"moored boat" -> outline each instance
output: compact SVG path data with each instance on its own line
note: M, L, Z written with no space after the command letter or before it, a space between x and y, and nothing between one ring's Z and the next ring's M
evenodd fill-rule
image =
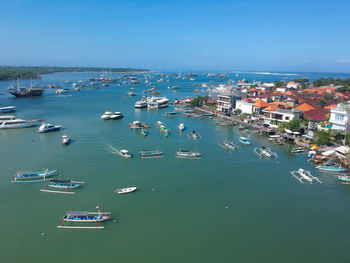
M291 153L302 153L306 150L302 147L294 147L291 151Z
M55 175L56 171L57 170L52 170L44 169L43 171L37 172L17 172L15 176L14 175L14 180L11 182L36 182L45 181L46 179L51 177Z
M314 182L312 181L318 181L316 182L322 183L318 178L318 177L313 176L310 171L307 171L301 168L296 171L292 171L290 172L292 176L296 178L299 182L304 183L304 181L305 181L311 184Z
M176 157L178 158L182 158L197 159L201 158L201 153L197 152L191 152L187 150L183 150L181 149L176 153Z
M154 151L143 150L139 152L141 158L156 158L163 157L163 153L161 152L157 149L158 150Z
M178 112L167 112L165 116L168 117L173 117L178 116L181 114Z
M61 129L61 126L57 125L55 125L43 123L39 128L38 131L40 133L45 133L57 131Z
M240 141L241 143L246 145L250 145L251 143L252 142L248 141L248 139L244 137L240 137L239 139L239 143Z
M0 129L4 129L21 128L25 128L38 126L42 121L43 120L27 120L17 119L13 119L11 120L7 120L1 121L0 119Z
M12 113L16 111L16 106L9 106L5 107L0 107L0 114Z

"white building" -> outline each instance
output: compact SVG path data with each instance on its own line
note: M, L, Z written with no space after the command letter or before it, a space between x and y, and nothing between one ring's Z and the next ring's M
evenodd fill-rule
M252 114L253 112L253 108L255 104L256 103L251 103L246 101L238 100L237 102L236 100L236 105L235 109L239 109L243 112L242 113Z
M302 112L298 111L294 111L282 109L276 109L278 110L270 111L264 111L263 109L264 117L264 122L269 124L271 121L288 122L289 122L294 119L300 119L302 114Z
M217 110L218 112L229 113L231 112L233 107L233 103L232 96L222 95L217 95Z
M284 93L288 91L290 89L284 86L280 86L282 87L277 87L276 90L277 92L281 92Z
M335 130L340 130L344 131L346 129L348 132L350 129L350 122L348 121L350 116L350 104L339 103L336 107L335 107L331 109L331 114L329 122L332 124L332 129Z

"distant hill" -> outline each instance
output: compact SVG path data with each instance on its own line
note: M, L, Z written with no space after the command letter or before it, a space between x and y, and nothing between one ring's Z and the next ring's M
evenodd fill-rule
M0 81L8 80L23 79L36 79L41 78L41 74L48 74L60 72L101 72L107 69L103 68L91 67L20 67L0 66ZM143 72L150 70L146 69L122 68L110 68L109 71L117 73Z

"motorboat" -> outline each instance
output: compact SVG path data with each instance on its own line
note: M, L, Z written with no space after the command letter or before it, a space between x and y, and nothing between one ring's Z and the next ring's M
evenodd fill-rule
M12 113L16 111L16 106L9 106L5 107L0 107L0 114Z
M197 152L191 152L187 150L183 150L181 149L176 153L176 157L179 158L186 158L197 159L201 158L201 153Z
M115 193L120 194L125 194L133 192L137 190L137 187L129 187L127 188L123 188L115 190Z
M127 150L123 149L119 151L120 155L125 158L131 158L132 156L131 155Z
M113 120L123 118L123 115L119 112L113 112L109 109L100 117L104 120L111 120L111 119Z
M44 169L43 171L37 172L17 172L14 177L14 180L11 182L36 182L45 181L46 179L51 177L55 175L56 171L57 170L52 170Z
M184 123L180 123L178 126L179 131L184 131L185 129Z
M62 144L67 145L70 143L70 139L67 135L63 135L62 138Z
M248 141L248 139L244 137L240 137L239 139L239 143L240 141L241 143L246 145L250 145L251 143L252 142Z
M306 150L302 147L294 147L291 151L291 153L302 153Z
M14 119L10 120L0 120L0 129L4 129L19 128L24 128L33 127L37 126L41 124L42 120L27 120L17 119Z
M39 128L38 131L40 133L46 133L50 132L59 131L61 128L61 126L57 125L43 123Z
M11 115L0 115L0 121L3 121L14 120L17 118L15 116Z
M134 121L133 122L128 124L129 126L129 128L134 129L139 129L148 128L149 126L143 122L137 121L138 120Z
M141 101L137 101L134 106L136 108L143 108L147 107L147 101L145 100L139 100Z

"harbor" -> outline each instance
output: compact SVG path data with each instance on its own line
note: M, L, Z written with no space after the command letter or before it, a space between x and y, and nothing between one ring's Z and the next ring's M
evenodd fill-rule
M44 259L51 262L67 260L66 255L52 255L59 248L67 253L71 261L85 261L98 260L108 263L112 257L121 261L144 262L145 257L154 258L153 262L228 262L235 261L268 262L270 253L295 251L289 260L282 254L275 255L280 261L293 262L325 262L332 259L342 263L347 261L346 247L350 231L344 226L350 217L347 201L350 197L350 190L345 172L339 180L339 172L324 172L308 159L308 149L296 154L291 151L296 146L287 139L283 145L273 143L274 136L283 134L261 125L249 124L249 128L239 129L246 123L236 118L212 115L204 108L198 108L199 113L182 111L175 109L182 104L171 105L177 100L192 97L196 87L190 87L194 77L199 85L210 81L206 73L184 79L169 76L171 86L166 81L157 83L162 77L157 74L146 74L134 77L140 83L134 84L120 73L113 75L122 79L103 87L99 81L99 89L82 89L77 93L70 85L68 94L56 94L55 89L46 89L42 97L14 98L6 92L11 82L0 82L0 106L15 106L16 112L5 113L24 120L41 120L45 123L59 126L54 132L38 133L39 125L30 128L0 130L0 155L2 159L2 172L0 178L1 209L5 212L2 219L6 224L0 242L2 257L9 262L34 262ZM54 189L47 180L33 183L10 183L17 171L42 171L46 169L56 170ZM68 82L75 83L99 77L99 73L58 73L43 76L39 86ZM150 97L151 93L142 93L150 88L145 79L153 82L161 97L170 100L166 108L158 107L153 99L152 107L135 107L145 94ZM75 224L61 220L72 217L87 218L98 205L110 214L95 226L94 222L101 218L91 218L92 222ZM61 144L64 135L72 138L69 146ZM103 114L117 114L116 120L102 118ZM173 254L175 249L183 252L169 261L168 257ZM75 187L74 182L85 182L78 189L64 190ZM124 96L134 87L136 96ZM311 174L295 174L300 168ZM75 193L69 195L42 190ZM147 132L147 136L140 136L142 128ZM305 249L304 243L316 245ZM259 78L255 74L242 77ZM228 122L217 124L219 118ZM106 216L97 211L97 217ZM18 254L18 246L24 252ZM150 257L149 250L156 254ZM166 105L163 98L160 105ZM253 249L255 253L247 253Z

